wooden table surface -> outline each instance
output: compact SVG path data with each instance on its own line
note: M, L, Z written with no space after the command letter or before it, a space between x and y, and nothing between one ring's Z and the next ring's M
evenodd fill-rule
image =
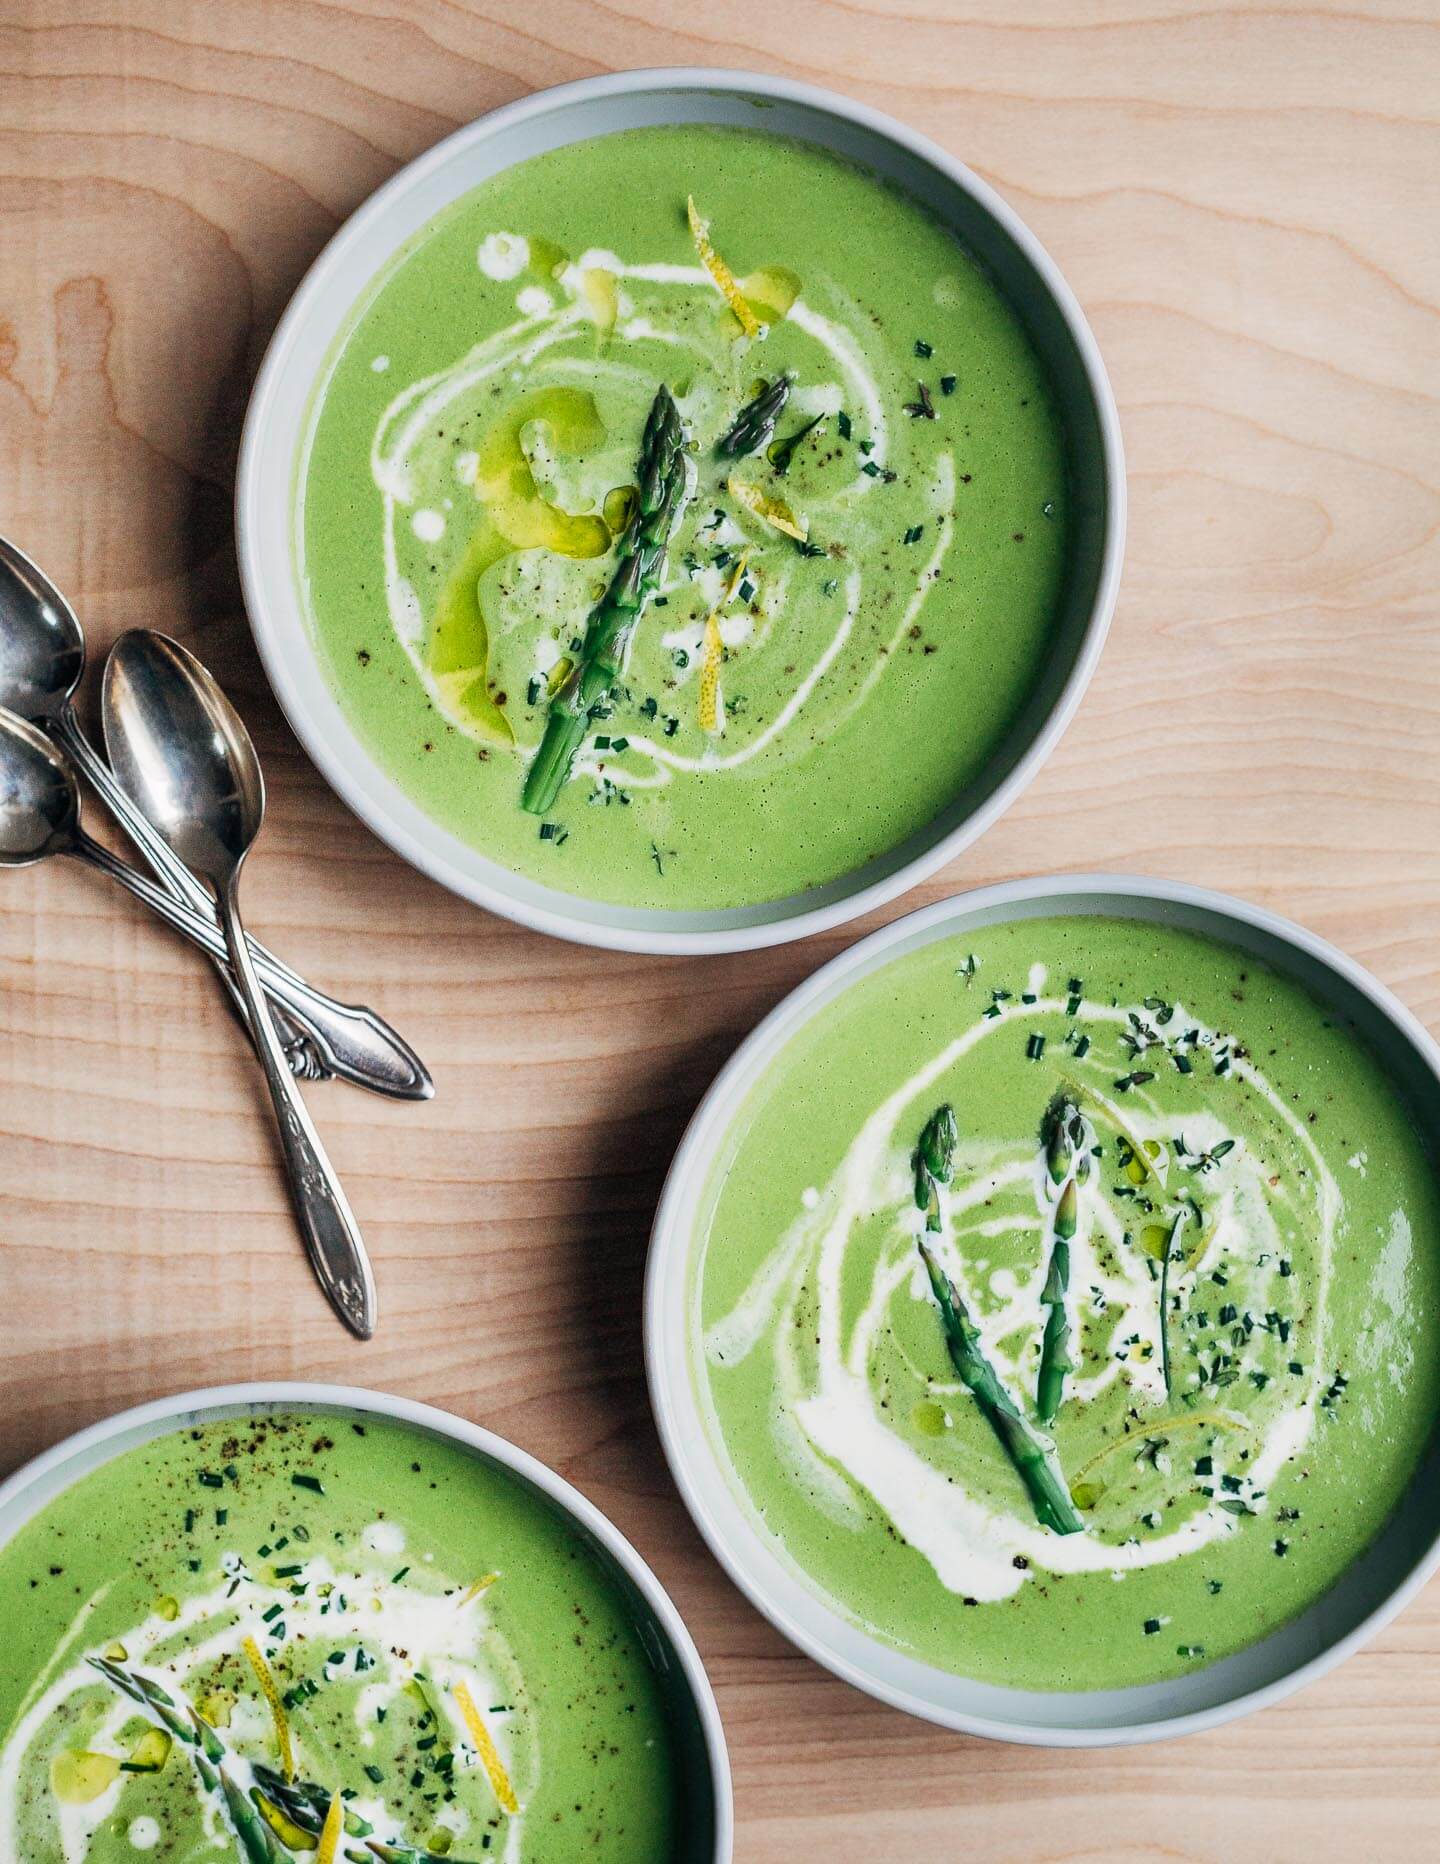
M0 1474L80 1425L149 1396L222 1380L299 1374L414 1394L488 1424L558 1468L618 1521L669 1585L709 1664L732 1745L741 1864L821 1851L840 1859L1370 1860L1435 1855L1440 1842L1440 1581L1368 1650L1291 1702L1221 1732L1147 1750L1060 1754L962 1740L874 1704L794 1653L734 1592L695 1535L666 1475L641 1380L639 1291L648 1227L667 1160L698 1095L756 1018L867 924L766 954L688 961L607 955L543 939L460 902L408 869L344 810L289 736L257 665L238 594L229 502L240 417L267 336L301 274L340 220L396 168L464 121L536 87L606 69L662 63L741 64L817 80L899 115L975 166L1033 226L1072 280L1109 361L1128 444L1132 509L1127 575L1105 661L1061 748L1015 809L969 854L903 904L1042 869L1124 868L1228 888L1298 918L1355 954L1440 1030L1440 368L1440 11L1435 0L1280 0L1269 9L1195 0L502 0L2 0L0 30L0 522L76 599L97 655L127 625L154 624L192 643L223 678L258 738L271 788L271 814L246 887L255 931L342 997L374 1001L433 1065L434 1103L400 1108L331 1084L311 1097L375 1256L385 1322L363 1348L331 1322L298 1252L253 1066L203 964L96 878L66 862L4 878L0 902Z

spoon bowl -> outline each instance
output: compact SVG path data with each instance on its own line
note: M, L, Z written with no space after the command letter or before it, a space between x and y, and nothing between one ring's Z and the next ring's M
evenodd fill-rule
M0 867L23 867L74 848L79 834L80 798L77 779L64 757L36 727L10 711L0 707Z
M185 648L155 632L137 630L120 637L105 668L103 695L105 742L111 765L122 786L186 865L222 889L238 870L262 825L265 806L264 780L248 731L214 678Z
M140 895L188 936L209 947L213 905L208 892L131 799L82 729L72 701L87 659L83 631L74 609L54 584L24 552L0 536L0 706L42 727L77 773L89 783L156 875L163 895L183 910L179 920L160 899ZM259 946L255 953L272 995L283 994L282 1034L291 1067L312 1079L338 1074L375 1091L403 1098L429 1099L434 1085L415 1052L368 1008L342 1004L312 987ZM230 734L233 767L255 766L253 752L217 689L220 726ZM96 844L86 842L83 856L136 893L138 876ZM239 987L222 961L218 974L244 1021ZM263 785L258 785L259 806L263 813Z
M0 705L26 719L55 719L67 709L84 670L85 644L79 620L70 604L38 566L6 539L0 538Z

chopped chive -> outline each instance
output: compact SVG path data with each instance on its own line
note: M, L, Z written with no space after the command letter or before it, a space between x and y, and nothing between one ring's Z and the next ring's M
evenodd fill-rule
M933 354L933 348L931 344L923 340L917 339L914 346L914 354L921 359L929 359Z
M297 1473L292 1475L291 1481L293 1486L303 1489L318 1495L324 1495L323 1486L319 1479L310 1475Z
M954 393L957 385L957 377L953 374L945 374L940 379L940 387L943 395L948 396Z

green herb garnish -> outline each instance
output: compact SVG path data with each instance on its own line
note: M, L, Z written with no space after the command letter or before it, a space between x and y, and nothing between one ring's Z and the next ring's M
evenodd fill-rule
M788 470L798 447L805 438L824 418L823 414L816 414L794 433L783 440L777 441L768 449L767 458L777 475L784 475Z

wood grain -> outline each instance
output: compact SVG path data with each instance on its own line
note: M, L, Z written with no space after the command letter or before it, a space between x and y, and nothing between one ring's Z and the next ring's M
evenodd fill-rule
M1228 887L1295 916L1352 951L1440 1029L1440 369L1440 14L1434 0L1292 0L1268 8L1161 0L553 0L0 0L0 521L77 599L98 654L125 625L156 624L193 643L238 698L262 748L273 804L246 893L256 931L340 995L373 1000L416 1041L438 1078L432 1106L392 1108L334 1085L312 1098L377 1260L385 1326L363 1350L331 1324L297 1252L252 1066L203 966L92 876L63 865L4 877L0 913L0 1469L119 1405L214 1379L293 1375L347 1379L420 1396L486 1422L565 1472L631 1534L673 1590L712 1669L735 1758L741 1860L836 1857L1235 1861L1410 1859L1440 1845L1440 1584L1341 1672L1245 1725L1159 1749L1082 1756L967 1743L878 1707L794 1654L733 1592L702 1548L666 1479L640 1379L638 1293L648 1224L670 1150L714 1069L767 1007L865 926L778 952L693 963L598 954L544 940L463 905L405 868L344 811L290 738L256 664L238 596L229 509L239 418L267 334L303 270L341 218L393 170L457 124L534 87L606 68L680 62L756 66L819 80L898 114L973 164L1026 216L1074 282L1111 366L1129 447L1133 513L1127 576L1106 660L1062 748L1008 818L918 897L1044 868L1125 868Z

